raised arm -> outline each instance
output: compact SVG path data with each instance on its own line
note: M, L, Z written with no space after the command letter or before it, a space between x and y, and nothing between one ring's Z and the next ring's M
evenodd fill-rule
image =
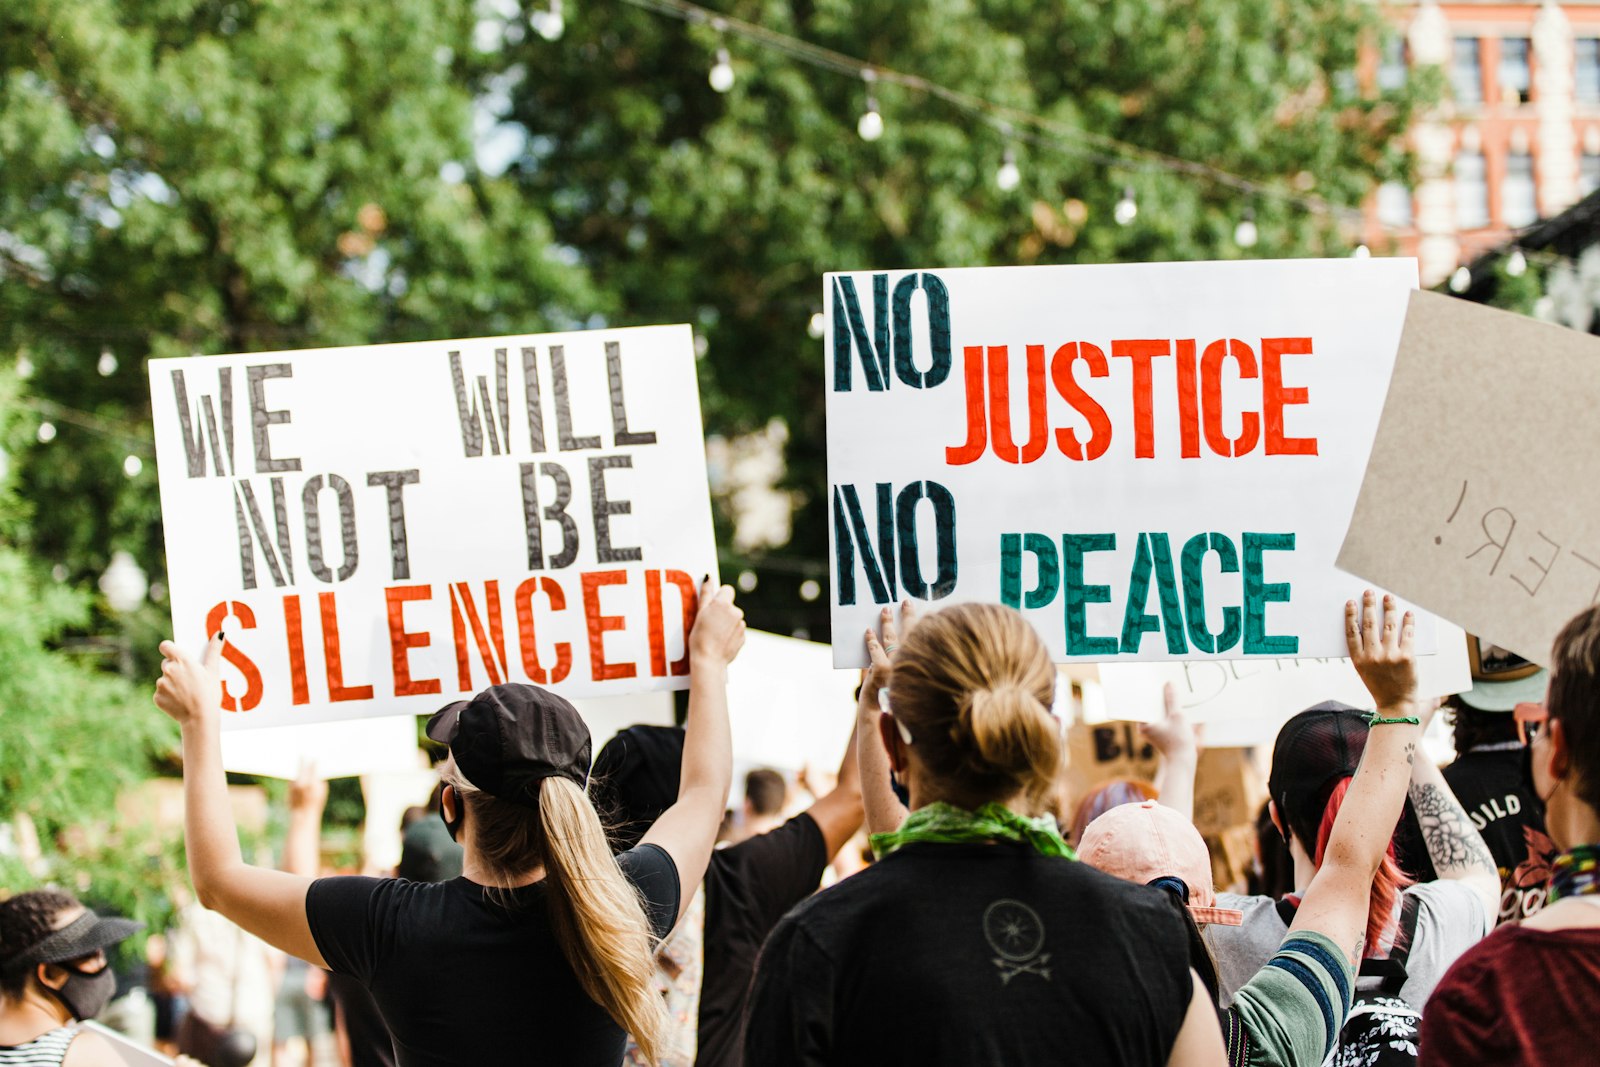
M1411 770L1409 793L1429 855L1439 880L1459 881L1476 892L1482 900L1492 924L1499 914L1502 887L1497 866L1486 844L1431 757L1420 747Z
M269 944L320 967L327 967L309 930L305 900L311 877L247 865L242 858L220 754L221 721L219 661L225 638L220 633L212 639L198 662L169 640L160 646L164 661L154 697L156 704L181 725L185 807L185 845L190 876L198 901Z
M1360 763L1335 822L1322 863L1296 913L1289 932L1312 931L1324 934L1337 945L1346 946L1352 966L1361 959L1373 880L1386 853L1400 816L1421 731L1416 693L1413 614L1407 612L1397 621L1394 598L1385 595L1381 623L1374 593L1366 590L1359 613L1353 601L1346 604L1346 633L1351 660L1378 705Z
M881 739L879 725L882 714L879 701L879 691L890 685L892 652L897 645L898 633L892 607L885 607L881 613L882 640L870 629L865 634L870 665L861 686L857 709L857 739L858 769L866 827L870 835L897 830L909 812L891 789L891 767L888 754ZM914 620L913 610L908 600L902 607L904 625L908 631Z
M859 720L853 728L832 790L815 801L807 812L817 824L823 835L828 856L832 859L863 823L863 808L861 782L857 748L861 735Z
M288 794L288 821L281 870L314 879L319 874L322 818L329 790L327 781L317 774L313 765L301 766L298 777L290 783Z
M1162 722L1141 724L1140 735L1155 747L1163 759L1156 780L1159 803L1176 811L1192 822L1195 783L1199 750L1195 727L1190 726L1180 706L1175 686L1168 681L1163 688L1164 716Z
M727 668L743 645L746 630L742 610L734 605L732 586L713 587L708 579L701 589L699 609L689 637L690 685L678 800L659 817L640 842L660 846L673 858L680 877L680 911L688 906L706 870L727 801L732 777L732 752L727 697Z

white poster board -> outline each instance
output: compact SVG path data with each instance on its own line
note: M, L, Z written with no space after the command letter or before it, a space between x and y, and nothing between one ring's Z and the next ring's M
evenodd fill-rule
M1376 430L1416 267L1410 259L1140 264L829 274L824 281L834 663L842 667L864 665L861 635L884 604L906 598L932 602L1001 601L1021 608L1061 661L1129 661L1342 656L1342 605L1361 585L1333 568ZM1431 620L1419 622L1419 648L1432 651Z
M150 374L174 631L181 646L198 651L209 632L227 631L224 678L227 729L430 712L447 702L501 681L532 681L576 698L687 686L686 638L702 576L717 573L691 333L686 325L151 361Z
M828 645L748 629L744 646L729 669L728 698L735 762L746 767L764 766L795 773L809 766L832 773L840 763L853 726L856 706L853 695L859 680L859 672L834 670ZM734 782L736 794L742 783Z

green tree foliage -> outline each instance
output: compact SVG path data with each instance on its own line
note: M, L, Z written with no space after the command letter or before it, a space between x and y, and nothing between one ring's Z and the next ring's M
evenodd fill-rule
M807 336L808 319L821 305L821 275L828 270L1238 257L1233 232L1245 209L1253 209L1261 237L1255 256L1344 255L1354 242L1335 216L1135 162L1108 162L1104 136L1215 166L1268 186L1348 209L1359 204L1377 182L1405 175L1403 137L1428 77L1397 93L1365 92L1355 74L1360 46L1382 36L1377 7L1354 0L1310 4L1284 0L716 0L712 8L848 55L1085 131L1040 144L923 94L880 83L875 88L887 130L871 144L855 133L867 90L859 79L815 68L697 22L690 25L617 1L569 5L567 33L553 43L529 35L506 49L512 70L529 72L515 84L512 115L530 134L514 172L532 202L547 206L558 240L577 249L596 282L616 297L625 322L692 320L709 341L701 381L712 426L749 431L777 414L789 424L788 475L801 500L788 556L822 560L827 546L821 343ZM748 601L758 626L805 620L814 635L826 633L825 600L804 608L789 581L764 583ZM706 81L720 40L731 52L737 82L724 96ZM994 176L1010 146L1024 178L1011 192L998 189ZM1132 225L1118 226L1112 208L1126 186L1135 191L1140 212ZM787 603L761 600L774 585Z
M610 305L553 246L545 217L507 182L482 174L473 159L473 88L485 73L472 39L476 23L472 0L11 0L0 7L0 347L31 363L33 404L48 418L55 404L94 415L93 429L63 419L56 439L23 457L23 491L41 504L20 534L38 558L65 565L72 579L98 574L116 546L134 551L152 575L162 573L154 463L129 480L123 458L148 436L147 356L291 348L565 328ZM118 361L112 374L97 373L103 349Z

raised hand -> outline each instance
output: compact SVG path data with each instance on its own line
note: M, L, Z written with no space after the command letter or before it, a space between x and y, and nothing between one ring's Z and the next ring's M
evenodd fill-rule
M159 649L163 656L162 677L158 680L153 698L156 705L181 725L185 726L218 711L222 694L220 675L220 658L225 639L220 631L212 637L201 657L197 660L187 654L172 640L162 642Z
M1414 649L1414 615L1409 610L1397 619L1395 598L1385 593L1381 620L1376 595L1371 589L1364 591L1359 611L1354 600L1346 603L1346 635L1351 661L1380 709L1414 705L1416 700L1417 679Z
M733 661L744 644L746 629L743 611L734 604L734 588L727 585L716 588L708 577L701 588L698 611L689 636L689 650L692 662L720 661L725 666Z

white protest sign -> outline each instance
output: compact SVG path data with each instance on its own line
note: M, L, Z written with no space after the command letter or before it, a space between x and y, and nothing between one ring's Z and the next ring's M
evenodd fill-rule
M834 660L839 667L865 664L860 635L894 600L1005 602L1022 609L1059 660L1135 661L1342 655L1341 607L1352 583L1332 566L1371 448L1416 267L1411 259L1139 264L830 274L825 281ZM1432 651L1431 622L1421 621L1418 647Z
M1170 681L1174 686L1189 721L1209 724L1221 721L1261 719L1273 725L1271 733L1290 716L1321 701L1334 700L1366 710L1375 704L1348 658L1287 658L1262 660L1100 665L1100 682L1109 714L1118 719L1156 722L1164 713L1163 686ZM1418 693L1424 698L1442 697L1469 689L1472 682L1464 632L1441 619L1437 624L1438 652L1418 658Z
M1569 618L1600 600L1600 510L1592 490L1600 473L1600 340L1586 334L1434 293L1416 293L1412 299L1378 437L1338 562L1350 572L1388 585L1484 639L1538 663L1547 663L1553 639Z
M828 645L748 629L743 648L729 669L728 695L733 748L736 762L797 772L809 765L831 772L841 760L855 719L854 691L859 679L858 673L834 670Z
M387 717L374 719L322 722L225 732L221 739L223 766L226 771L294 780L305 766L323 780L368 774L413 771L427 762L419 747L416 720L410 717Z
M686 633L695 612L700 578L717 570L691 334L687 325L151 361L150 374L174 630L181 646L197 651L209 633L224 629L225 726L267 726L423 712L501 681L532 681L576 698L687 686Z

